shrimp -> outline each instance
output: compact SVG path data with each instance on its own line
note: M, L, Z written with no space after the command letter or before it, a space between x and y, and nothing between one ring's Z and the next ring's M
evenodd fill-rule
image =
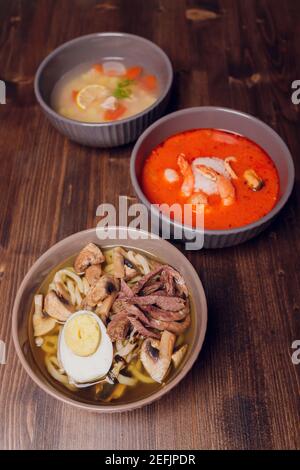
M222 175L218 175L217 178L217 182L218 190L224 206L228 206L234 203L235 199L235 189L233 185L230 180Z
M208 199L205 193L204 192L199 190L198 192L194 192L188 200L189 203L193 205L206 204L208 203Z
M225 158L224 163L226 169L232 179L236 179L238 178L236 173L235 172L232 168L230 164L230 162L236 162L236 157L232 156L230 156Z
M235 189L231 181L223 175L220 174L211 168L209 168L204 165L197 165L197 169L206 177L212 181L216 182L219 194L222 200L224 206L228 206L234 203L235 197Z
M180 153L177 158L177 162L181 173L183 176L183 182L181 187L181 191L183 195L187 197L191 196L192 193L194 188L194 175L191 167L189 163L186 159L184 154Z
M216 182L218 173L213 169L204 165L198 164L200 165L196 165L197 170L204 176L212 181Z

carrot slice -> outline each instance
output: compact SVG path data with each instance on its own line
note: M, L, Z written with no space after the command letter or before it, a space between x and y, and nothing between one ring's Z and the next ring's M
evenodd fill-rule
M78 92L77 90L72 90L72 99L75 103L77 98Z
M141 85L145 88L152 91L153 90L157 87L157 80L155 76L153 75L148 75L143 77L142 77L141 81Z
M128 79L133 80L140 76L142 72L142 67L136 66L128 68L125 77Z
M114 110L106 110L104 114L104 119L109 121L116 120L120 117L125 113L127 109L124 105L120 104L118 104L117 108Z
M100 73L104 72L103 71L103 67L102 64L94 64L93 67L94 70Z

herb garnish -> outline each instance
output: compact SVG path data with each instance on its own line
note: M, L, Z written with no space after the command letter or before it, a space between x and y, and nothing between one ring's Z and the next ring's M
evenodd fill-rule
M124 99L130 97L130 96L132 92L131 88L128 87L133 84L133 80L129 79L123 79L118 83L116 88L113 93L113 96L118 99Z

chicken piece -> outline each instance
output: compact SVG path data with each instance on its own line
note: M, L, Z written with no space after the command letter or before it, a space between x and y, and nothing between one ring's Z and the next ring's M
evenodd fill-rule
M98 265L92 265L87 268L85 272L85 275L88 282L90 286L93 286L100 278L102 274L102 269L100 264L96 264Z
M92 265L96 265L104 262L105 258L99 247L92 243L87 244L80 252L75 260L74 265L75 271L80 274L80 273L84 273L87 268Z
M87 306L93 307L102 301L108 296L115 292L118 292L119 288L119 283L112 275L105 274L91 287L84 301Z

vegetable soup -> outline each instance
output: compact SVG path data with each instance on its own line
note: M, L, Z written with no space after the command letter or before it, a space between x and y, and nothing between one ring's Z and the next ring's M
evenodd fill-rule
M81 65L66 73L57 83L54 88L51 99L53 109L64 117L83 122L100 122L114 121L132 116L151 106L157 99L159 91L158 80L155 76L137 65L126 67L122 61L110 60L89 66Z

